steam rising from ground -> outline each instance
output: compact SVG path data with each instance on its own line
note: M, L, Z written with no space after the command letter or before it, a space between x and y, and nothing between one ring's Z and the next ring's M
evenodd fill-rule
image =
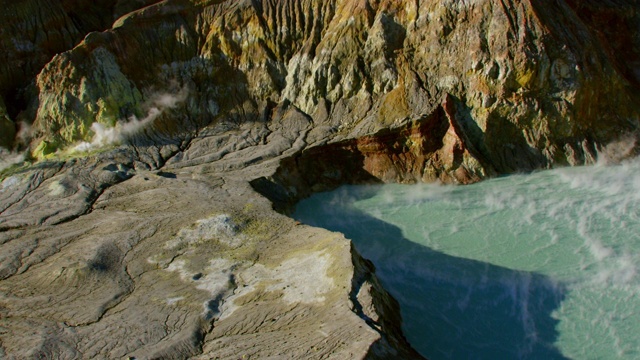
M23 163L27 157L28 152L24 151L13 151L0 147L0 171L17 164ZM15 140L18 146L26 146L29 142L31 138L31 129L30 125L25 122L18 122L18 132L16 136Z
M164 93L153 96L147 103L147 115L141 119L132 116L126 121L120 121L113 127L108 127L95 121L91 126L94 135L91 142L83 142L79 144L72 149L73 152L81 152L111 145L121 144L151 124L166 111L174 108L187 99L188 91L184 88L175 94Z
M598 151L598 165L607 165L616 164L632 156L637 144L637 140L633 135L628 135L622 137L619 139L608 144Z
M4 148L0 148L0 171L1 171L14 165L24 162L25 158L25 153L12 152Z

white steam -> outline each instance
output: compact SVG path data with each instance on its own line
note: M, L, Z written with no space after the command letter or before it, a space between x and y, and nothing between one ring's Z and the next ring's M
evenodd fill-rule
M598 150L598 158L597 165L608 165L620 163L623 160L630 158L633 154L634 149L636 148L637 142L636 138L630 135L627 135L616 141L610 143Z
M16 135L16 142L19 144L29 144L32 138L32 130L31 125L24 121L20 121L19 123L18 121L18 131Z
M12 152L3 148L0 148L0 171L1 171L14 165L24 162L25 158L25 153L20 153Z
M172 109L181 103L185 101L189 93L185 87L176 94L164 93L153 96L147 105L149 109L146 116L140 119L132 115L127 121L120 121L113 127L108 127L102 124L96 122L91 125L91 129L94 134L91 142L82 142L72 149L73 152L82 152L101 147L120 144L153 122L168 109Z
M0 147L0 171L12 166L23 163L26 160L28 152L26 151L13 151ZM22 121L18 123L18 131L16 135L15 140L16 144L23 145L30 143L32 131L30 125L27 123Z

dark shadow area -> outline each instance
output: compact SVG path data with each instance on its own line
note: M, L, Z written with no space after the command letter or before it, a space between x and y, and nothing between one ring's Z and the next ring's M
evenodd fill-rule
M366 214L350 205L354 200L369 198L377 187L356 188L343 186L337 193L321 193L299 203L294 214L295 218L307 224L341 232L351 239L362 256L373 261L376 267L376 273L389 293L399 301L402 312L404 334L414 348L427 358L433 359L566 359L554 345L558 336L556 329L557 321L551 315L564 299L565 289L550 278L536 273L513 270L483 262L446 255L415 243L405 238L399 228Z
M497 112L493 112L488 115L486 128L484 136L486 146L491 156L492 162L498 172L504 174L508 174L520 172L530 172L547 167L548 162L541 152L537 149L530 146L525 138L521 129L506 118Z
M309 148L295 155L282 160L277 172L270 179L263 177L252 180L250 183L253 188L272 202L274 210L285 214L289 214L294 205L301 199L308 197L315 192L328 191L335 189L344 184L381 184L381 180L372 175L364 169L364 156L357 148L355 140L347 140L347 141Z
M175 173L162 171L158 171L157 174L158 176L170 179L176 179L177 177L177 175Z
M491 174L497 174L496 165L492 162L489 150L487 149L485 135L483 131L476 122L471 114L471 110L464 101L457 97L447 93L443 105L446 112L449 116L456 133L464 143L466 148L483 166Z

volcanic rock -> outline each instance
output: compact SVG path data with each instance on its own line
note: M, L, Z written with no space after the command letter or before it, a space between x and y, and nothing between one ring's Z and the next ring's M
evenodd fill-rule
M300 198L347 183L418 182L469 183L500 174L559 166L590 164L603 158L618 159L635 154L640 106L638 74L640 7L635 0L608 2L547 1L249 0L79 1L29 0L9 3L1 16L0 42L6 58L0 70L0 146L23 152L29 162L2 170L0 189L0 356L10 358L297 358L421 358L401 336L399 307L378 282L373 265L360 257L343 235L300 224L285 216Z

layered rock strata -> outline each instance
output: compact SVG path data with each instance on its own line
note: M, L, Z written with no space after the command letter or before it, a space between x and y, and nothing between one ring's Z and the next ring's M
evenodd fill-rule
M44 0L12 3L0 41L8 59L0 70L0 146L27 149L32 165L4 170L0 190L0 356L10 358L239 358L420 358L401 336L398 307L375 279L374 270L341 235L298 224L284 215L301 197L347 183L436 181L465 184L498 174L556 166L593 163L604 154L617 158L635 154L639 112L637 73L639 5L631 0L614 2L539 1L243 0L100 1L85 9L81 2Z

